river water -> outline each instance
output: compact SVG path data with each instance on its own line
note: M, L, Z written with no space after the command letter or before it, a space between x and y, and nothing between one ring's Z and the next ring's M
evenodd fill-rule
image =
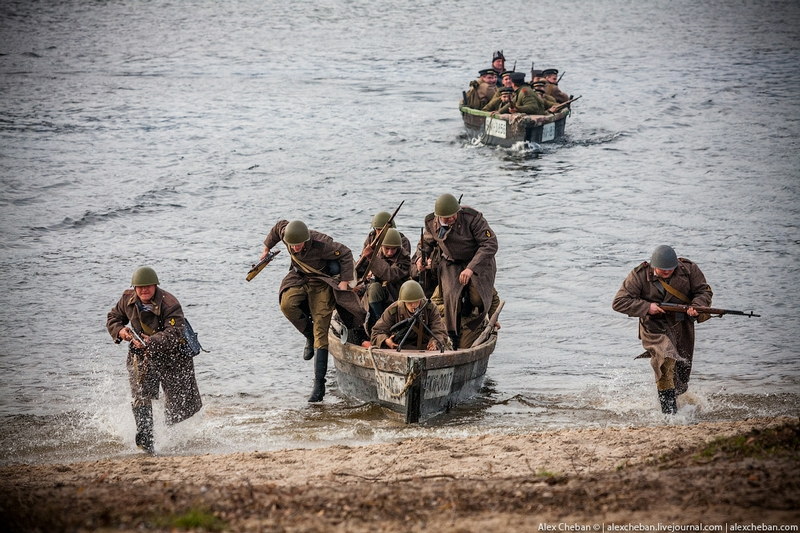
M176 455L383 442L426 436L446 437L583 427L662 424L649 364L637 360L636 320L611 311L610 303L624 276L662 242L700 264L715 292L715 306L759 311L761 318L726 317L699 325L693 379L676 420L680 423L798 414L800 377L798 260L800 256L800 5L792 1L563 1L545 8L514 7L514 26L494 25L484 1L300 2L190 0L177 2L4 1L0 10L0 248L0 462L69 461L136 454L122 346L114 346L104 328L106 314L142 263L155 267L165 289L177 295L207 350L195 360L205 409L188 421L168 429L157 412L156 442L161 454ZM499 341L480 397L429 423L406 426L338 393L332 369L330 391L322 405L308 405L312 368L300 358L303 342L279 311L276 291L288 265L283 255L249 284L243 279L275 220L299 218L358 251L373 213L404 203L397 226L413 240L437 196L449 191L484 213L499 237L497 289L506 302ZM583 97L574 105L563 142L500 149L474 143L465 133L457 108L457 99L496 49L503 49L510 66L562 69L562 89Z

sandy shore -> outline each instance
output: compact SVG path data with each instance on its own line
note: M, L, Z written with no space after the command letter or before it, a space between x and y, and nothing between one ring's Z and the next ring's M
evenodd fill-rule
M135 457L62 465L15 465L0 468L1 522L17 531L175 530L198 525L213 531L504 531L580 530L597 524L600 530L613 524L800 524L800 455L798 451L799 419L752 419L743 421L637 428L577 429L512 436L485 436L462 439L422 439L379 445L183 457ZM709 442L724 438L727 446L709 446Z

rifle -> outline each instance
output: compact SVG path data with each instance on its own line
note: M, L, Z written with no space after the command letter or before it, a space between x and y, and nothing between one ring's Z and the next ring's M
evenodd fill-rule
M439 340L424 321L421 321L421 317L429 302L427 299L418 308L411 317L405 319L395 324L390 328L390 332L394 332L406 328L396 349L398 352L402 350L402 347L413 328L419 321L423 328L436 342L442 354L445 348L444 344Z
M388 228L390 228L395 217L404 203L404 199L398 206L390 217L383 226L380 231L369 245L372 250L368 264L363 276L356 285L363 284L375 257L386 235ZM366 260L366 257L362 255L356 263L355 269L356 273Z
M663 302L657 305L666 312L677 312L686 313L690 307L694 308L698 313L713 315L719 317L721 317L726 314L737 315L751 317L760 317L761 315L753 313L752 311L747 312L743 311L708 307L702 306L696 306Z
M556 113L560 111L562 108L567 106L573 102L581 98L583 96L581 95L578 96L570 99L555 106L552 107L556 110L551 113Z
M472 344L471 347L475 347L484 342L488 338L495 326L498 320L500 313L504 306L505 302L501 300L497 308L490 318L490 319L487 325L480 335L478 336Z
M424 268L419 272L420 283L424 289L427 285L427 255L425 251L424 244L424 226L420 230L420 242L419 246L420 252L420 259Z
M250 281L264 269L281 250L276 250L271 252L257 263L253 265L247 274L246 281Z
M557 80L556 84L558 84L561 80L563 77L565 73L565 71L562 71L561 75L557 78Z
M128 324L130 325L126 326L129 331L130 331L132 336L134 340L138 341L143 347L147 347L147 344L144 340L136 331L132 324Z

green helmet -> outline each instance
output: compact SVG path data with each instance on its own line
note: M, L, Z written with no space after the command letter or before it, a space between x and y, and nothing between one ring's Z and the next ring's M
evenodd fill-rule
M374 229L382 228L391 217L390 213L382 211L373 216L371 224ZM396 227L394 220L392 220L391 227Z
M666 245L659 245L654 250L651 257L650 264L655 268L666 270L674 270L678 265L678 258L674 249Z
M284 230L283 241L288 245L298 245L310 240L310 233L306 224L298 220L293 220L288 223Z
M409 280L404 282L399 291L398 300L400 302L413 302L425 299L424 291L421 285L415 280Z
M441 217L449 217L454 215L461 209L458 200L452 195L447 193L442 195L436 200L434 210L434 215Z
M402 246L402 239L400 233L394 228L389 228L386 232L386 234L382 242L382 246L393 247L398 247Z
M156 272L150 267L144 266L137 269L133 274L131 282L131 286L135 287L142 286L158 285L159 281Z

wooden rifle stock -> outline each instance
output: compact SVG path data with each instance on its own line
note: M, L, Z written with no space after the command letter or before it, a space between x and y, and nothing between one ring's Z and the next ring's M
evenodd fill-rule
M694 308L698 313L712 315L720 317L727 314L751 317L758 317L762 316L751 311L747 312L743 311L717 308L701 306L696 306L663 302L657 305L666 312L677 312L686 313L690 307Z
M404 203L404 200L401 202L381 229L380 233L377 234L369 246L372 251L367 267L362 277L357 284L358 285L363 283L367 275L370 271L370 268L377 253L385 237L387 230L390 228L395 217ZM361 267L366 260L366 258L362 255L357 262L355 266L356 272Z
M280 253L280 250L276 250L270 252L266 257L257 263L253 265L248 272L246 277L246 281L250 281L262 271L272 260L276 255Z
M495 326L498 320L500 312L501 312L504 306L505 302L501 300L497 308L490 318L489 322L486 327L483 331L476 339L470 347L475 347L484 342L488 338Z
M555 106L552 106L556 109L553 113L559 112L559 111L573 102L581 98L583 96L581 95L578 96L570 99Z

